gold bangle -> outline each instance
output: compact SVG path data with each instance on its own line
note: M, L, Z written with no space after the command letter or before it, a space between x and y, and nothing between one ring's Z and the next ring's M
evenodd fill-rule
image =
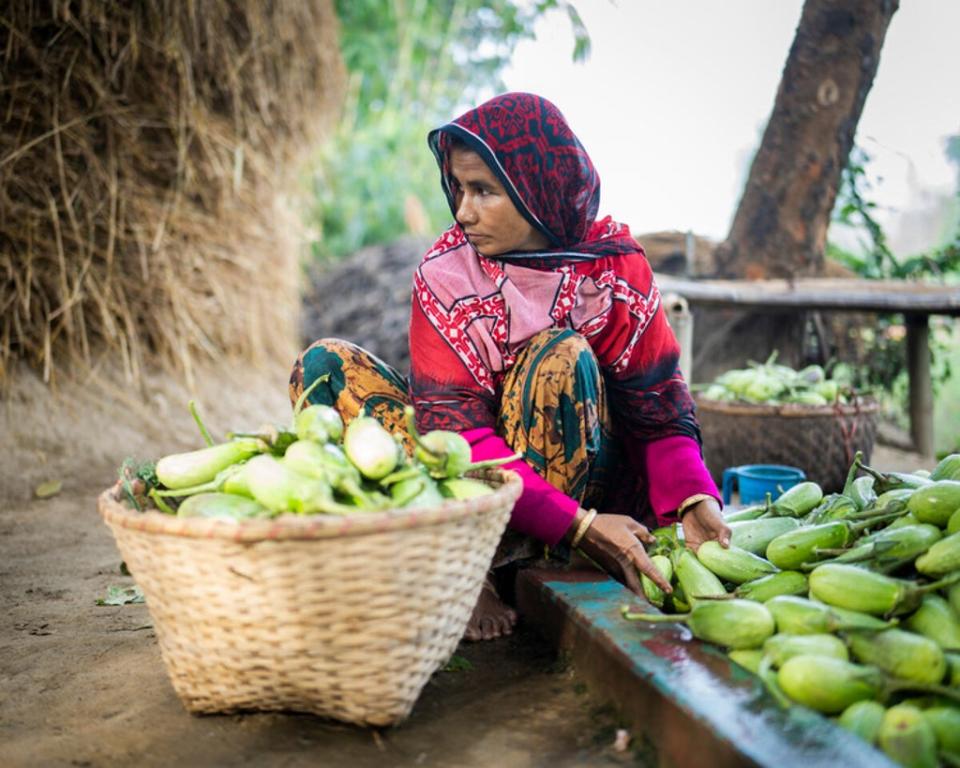
M581 521L570 544L571 550L577 547L591 525L598 513L595 509L590 509Z
M716 498L711 495L702 493L700 494L696 494L684 500L677 508L677 514L679 518L692 506L702 501Z

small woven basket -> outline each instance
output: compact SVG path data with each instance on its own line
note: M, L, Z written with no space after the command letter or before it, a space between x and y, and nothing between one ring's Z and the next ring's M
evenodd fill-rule
M803 469L808 479L818 483L826 493L841 491L856 451L863 451L864 461L869 462L877 432L879 404L872 400L859 400L851 404L828 406L813 406L797 404L769 405L716 401L699 397L697 401L697 413L701 426L705 461L716 482L720 483L724 468L747 464L785 464Z
M449 501L435 508L363 513L348 517L286 515L276 518L235 523L213 519L177 518L154 511L137 512L117 498L115 488L103 492L98 501L100 514L111 529L126 565L144 593L171 681L184 706L194 714L246 710L297 710L364 725L387 726L405 719L430 675L449 658L460 640L523 482L516 473L491 470L476 475L495 488L492 494L463 501Z

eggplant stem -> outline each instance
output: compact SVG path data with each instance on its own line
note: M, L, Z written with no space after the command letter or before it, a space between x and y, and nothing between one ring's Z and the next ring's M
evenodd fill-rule
M667 615L669 614L652 614L640 612L636 613L630 611L629 606L625 605L621 607L621 614L624 619L632 621L641 621L653 623L685 623L690 614L688 613Z
M691 599L698 600L727 600L736 599L737 595L734 593L726 593L722 595L690 595Z
M960 703L960 689L936 684L931 684L919 683L897 678L888 678L886 687L889 692L894 692L904 690L916 691L939 695L949 698Z
M185 497L205 492L218 490L222 483L214 480L205 483L180 489L174 489L154 490L159 497Z
M902 516L907 511L907 506L903 501L897 500L893 500L882 507L864 510L844 518L851 521L871 520L882 519L888 515Z
M857 532L864 530L877 523L895 519L902 516L902 511L881 514L875 514L864 518L859 522L850 524L850 529Z
M214 445L214 441L211 435L207 429L200 416L197 408L195 400L191 399L188 402L188 408L205 442L208 447Z
M517 452L511 456L481 461L469 464L464 471L470 471L499 466L522 458L524 454Z
M350 497L359 509L369 510L374 511L385 508L384 504L372 497L359 485L349 478L345 477L338 483L333 484L335 488Z
M406 405L404 411L407 423L407 430L418 447L439 461L446 462L447 456L445 453L438 453L423 443L421 436L417 429L415 421L415 410L411 405Z
M379 480L379 484L385 486L389 486L401 481L414 478L421 474L421 470L417 467L411 466L396 471Z
M855 454L853 461L848 471L848 474L841 494L845 496L849 497L858 469L860 469L862 464L863 454L859 449Z
M309 394L321 383L329 380L330 374L327 373L317 377L309 386L303 390L294 405L293 412L295 418L302 410Z
M952 585L960 580L960 571L955 571L955 572L941 579L930 584L925 585L918 588L922 593L926 593L932 591L948 586Z
M837 556L845 555L851 552L851 549L845 548L826 548L814 547L814 553L818 555ZM876 545L871 544L868 552L865 547L865 553L861 553L863 557L857 559L862 559L871 556Z
M176 512L159 496L155 488L150 490L148 494L157 506L163 513L175 516Z

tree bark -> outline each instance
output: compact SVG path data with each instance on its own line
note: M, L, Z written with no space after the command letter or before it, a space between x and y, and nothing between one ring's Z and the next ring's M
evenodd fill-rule
M806 0L777 94L775 104L727 238L717 252L718 275L751 279L813 275L822 273L827 230L843 170L853 144L856 128L878 67L881 47L899 0Z
M714 277L754 279L785 278L823 274L827 230L862 110L875 76L888 26L898 6L898 0L806 0L769 120L727 238L715 251ZM824 327L816 313L769 314L696 309L693 371L697 381L708 381L724 370L745 365L748 360L763 360L776 349L779 361L795 367L809 362L824 362L825 340L811 338L810 327Z

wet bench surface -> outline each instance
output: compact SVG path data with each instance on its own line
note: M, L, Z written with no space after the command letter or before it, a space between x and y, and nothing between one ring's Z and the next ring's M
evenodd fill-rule
M527 569L519 573L516 587L519 610L571 661L596 694L613 702L632 726L634 738L645 742L652 764L666 766L774 766L895 768L883 754L819 714L800 706L781 710L756 676L730 661L721 648L694 640L688 629L680 624L647 624L622 619L619 607L628 603L635 610L651 609L618 583L594 571Z

